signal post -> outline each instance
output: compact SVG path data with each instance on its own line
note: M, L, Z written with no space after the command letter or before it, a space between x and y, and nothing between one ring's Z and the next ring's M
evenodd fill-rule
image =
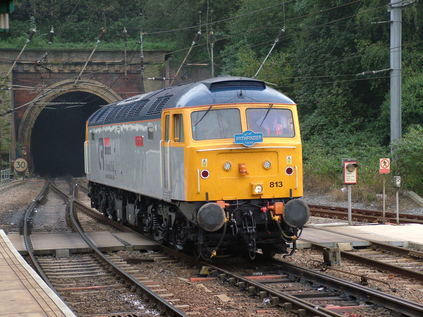
M348 192L348 221L349 225L352 225L352 190L351 185L353 185L357 184L358 176L358 164L356 160L352 159L344 159L342 163L343 165L343 182L346 186L347 184Z
M382 158L380 159L379 160L379 172L381 175L385 175L390 173L390 164L391 166L390 158ZM382 195L383 205L383 221L385 221L386 205L386 178L387 177L383 176L383 191Z

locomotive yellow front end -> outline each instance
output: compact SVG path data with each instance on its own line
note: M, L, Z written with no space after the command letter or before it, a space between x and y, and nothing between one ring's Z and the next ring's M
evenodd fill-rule
M208 232L216 232L227 226L231 227L232 232L238 231L249 247L250 253L254 254L256 248L271 252L285 252L285 243L296 239L299 228L303 227L309 216L308 207L301 201L293 199L303 196L302 162L302 149L296 104L279 104L245 103L247 104L217 105L186 109L185 117L190 118L187 131L190 141L186 148L185 164L187 201L205 203L198 210L196 218L198 225Z
M204 201L288 198L299 197L303 196L302 171L302 148L296 106L292 105L269 105L251 104L249 105L234 105L233 108L214 106L210 109L190 109L192 141L187 147L186 163L188 176L187 201Z

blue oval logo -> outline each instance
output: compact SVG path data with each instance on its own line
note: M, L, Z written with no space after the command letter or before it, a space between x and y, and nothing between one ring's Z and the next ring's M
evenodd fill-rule
M240 134L235 134L234 137L235 144L241 144L247 147L250 147L256 143L263 142L263 134L259 132L259 133L254 132L250 130L248 130Z

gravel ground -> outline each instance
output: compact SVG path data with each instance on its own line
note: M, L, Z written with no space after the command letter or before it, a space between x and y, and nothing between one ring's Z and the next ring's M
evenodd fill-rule
M237 317L242 316L293 316L293 315L268 306L263 301L256 297L249 297L246 293L238 291L236 288L223 284L217 280L194 282L189 279L192 277L197 277L199 272L198 268L182 263L175 263L166 259L152 262L147 262L144 260L150 258L147 253L120 251L118 255L140 271L152 281L156 284L165 292L174 294L177 300L175 303L175 298L169 298L169 302L179 305L188 305L189 307L182 308L187 314L210 317L219 316Z
M20 225L23 219L24 208L36 197L41 190L44 184L44 179L33 179L29 179L24 182L16 184L17 185L9 184L0 188L0 229L3 229L6 233L11 232L16 232L20 230Z
M49 191L46 198L43 204L37 207L36 212L33 218L33 232L69 232L73 231L68 227L66 220L66 205L59 195L54 192L50 190Z

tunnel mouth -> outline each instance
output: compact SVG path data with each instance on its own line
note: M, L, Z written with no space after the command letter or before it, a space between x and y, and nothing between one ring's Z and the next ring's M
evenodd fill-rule
M84 161L83 144L85 140L85 124L90 115L108 102L92 93L78 91L65 93L50 101L43 109L37 118L33 127L31 135L31 150L33 165L33 172L38 175L46 177L58 177L69 176L78 177L84 175Z

